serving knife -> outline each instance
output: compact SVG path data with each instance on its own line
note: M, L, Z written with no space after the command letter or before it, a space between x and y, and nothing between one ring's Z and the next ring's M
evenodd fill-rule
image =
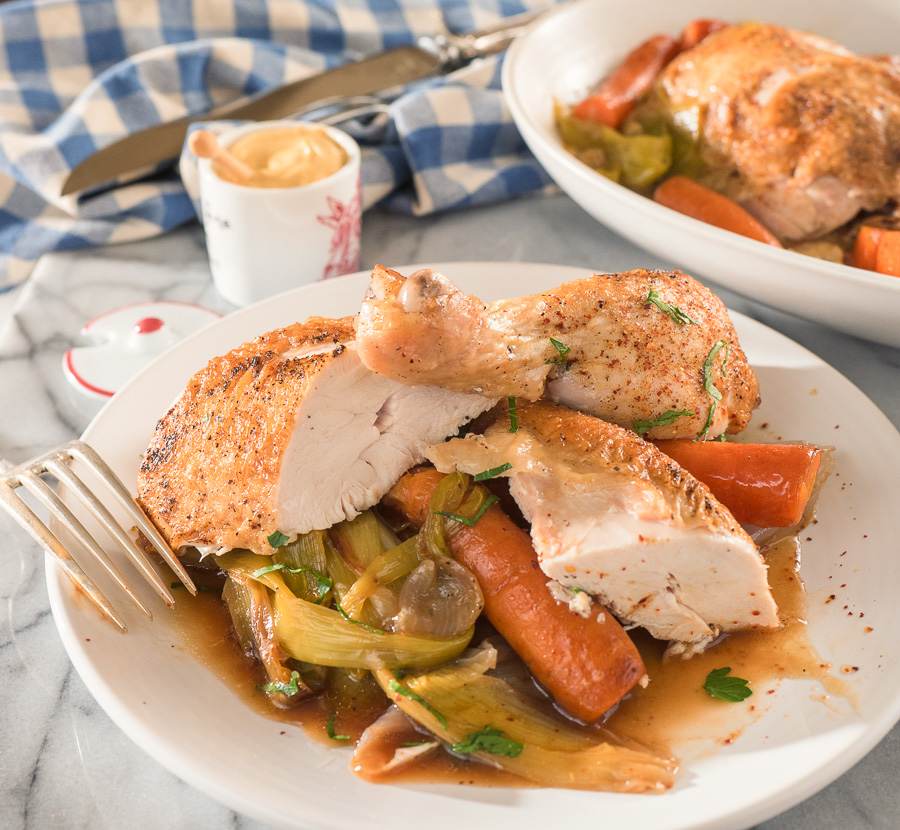
M292 82L248 100L241 100L171 122L160 124L126 136L99 150L77 165L65 180L61 192L64 196L104 184L126 175L153 172L159 165L174 162L180 154L189 126L194 122L226 119L263 120L285 118L311 108L320 102L334 103L344 98L385 92L412 82L452 71L477 58L502 52L544 9L507 18L492 27L463 35L450 32L419 38L417 45L399 47Z

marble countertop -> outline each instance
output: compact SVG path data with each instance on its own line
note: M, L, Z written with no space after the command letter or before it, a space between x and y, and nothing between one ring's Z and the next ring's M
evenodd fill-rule
M42 551L4 515L0 515L0 593L6 613L0 619L0 827L12 830L66 830L262 828L186 785L133 745L94 701L67 659L49 611ZM4 391L0 415L0 450L13 461L21 461L81 433L100 407L67 384L61 365L62 354L78 342L82 325L99 313L131 303L161 299L191 301L225 313L231 309L211 286L202 231L196 224L150 241L44 258L27 286L0 300L0 386ZM432 261L472 260L548 262L614 271L637 267L672 267L676 265L651 257L600 226L566 197L558 194L520 200L492 207L423 219L369 212L364 217L361 267ZM758 826L758 830L858 830L897 828L900 817L900 793L895 774L900 762L900 729L895 728L868 756L828 788L785 813ZM798 341L843 373L869 396L896 426L900 426L900 352L837 333L716 288L727 304Z

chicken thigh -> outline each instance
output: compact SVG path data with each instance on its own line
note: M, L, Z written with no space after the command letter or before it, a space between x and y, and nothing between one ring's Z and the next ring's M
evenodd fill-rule
M674 651L688 653L701 649L721 631L776 627L781 623L767 583L766 567L753 541L706 487L652 445L628 431L558 405L543 401L518 407L518 429L511 433L509 421L504 417L482 434L459 438L431 447L425 454L442 473L457 470L472 474L497 469L510 480L510 491L528 521L542 571L564 585L593 593L622 621L645 627L655 637L675 642Z
M675 123L695 134L708 170L699 180L738 202L782 240L794 241L814 238L845 224L861 210L876 210L900 195L900 74L889 62L861 57L823 38L768 24L750 23L723 28L673 60L661 73L654 92Z
M759 401L758 386L723 303L698 282L679 272L636 270L618 274L596 274L539 294L487 304L457 289L446 277L432 270L422 270L407 278L377 265L357 322L357 347L363 363L373 371L404 383L438 385L460 392L476 392L491 397L518 396L532 401L546 394L554 400L631 429L643 421L642 430L652 438L708 437L743 430Z

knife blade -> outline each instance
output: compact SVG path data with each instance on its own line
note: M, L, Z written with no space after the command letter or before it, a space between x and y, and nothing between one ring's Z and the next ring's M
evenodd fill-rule
M134 174L134 178L152 172L158 165L175 160L180 154L189 126L198 121L232 119L265 120L289 117L318 102L382 92L456 68L477 57L500 52L544 10L510 17L489 28L464 35L449 33L420 39L419 45L399 47L292 82L251 99L230 103L209 111L151 127L126 136L102 148L78 164L69 174L62 186L61 195L65 196L110 182L119 177Z
M232 119L264 120L284 118L320 100L346 96L364 95L406 84L435 74L441 68L441 55L413 46L404 46L287 84L248 101L235 102L204 113L157 125L124 137L99 150L77 165L68 176L61 191L63 196L103 184L123 175L147 169L178 157L190 124L197 121Z

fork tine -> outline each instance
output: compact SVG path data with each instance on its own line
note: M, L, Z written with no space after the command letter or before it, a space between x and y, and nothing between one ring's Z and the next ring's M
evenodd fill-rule
M196 595L197 591L193 581L166 541L144 511L140 508L117 475L92 447L82 441L74 441L67 445L72 455L92 467L116 496L123 508L127 510L130 517L192 595Z
M168 588L137 545L123 529L109 511L96 496L72 470L65 461L65 454L62 449L57 453L52 455L44 460L44 467L61 482L68 486L88 508L120 546L160 597L170 606L174 604L174 600Z
M126 625L103 595L68 552L64 546L39 518L15 492L8 482L0 482L0 501L17 522L54 557L67 574L87 595L103 614L123 631L127 631Z
M118 568L108 557L99 544L48 483L30 471L19 474L18 478L22 485L47 507L94 557L143 613L152 620L152 613L127 581Z

